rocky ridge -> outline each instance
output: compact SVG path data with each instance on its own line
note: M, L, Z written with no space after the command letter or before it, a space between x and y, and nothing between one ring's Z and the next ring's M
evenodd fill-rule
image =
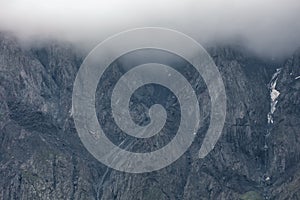
M224 81L227 97L227 116L222 135L215 148L205 159L199 159L197 155L209 121L209 95L200 76L186 72L186 76L197 90L198 99L201 99L202 125L194 142L188 151L173 164L161 170L145 174L129 174L113 170L101 164L88 153L77 135L72 117L71 100L73 82L84 56L77 53L72 45L53 42L46 43L37 47L23 48L14 37L0 32L0 199L6 200L15 199L174 199L300 199L300 145L299 141L300 119L299 93L300 85L300 52L296 53L282 64L274 64L248 54L235 47L222 47L210 48L209 52L218 67ZM111 66L111 73L107 73L97 91L98 98L105 98L101 94L104 89L110 90L115 80L123 73L121 64L117 62ZM276 89L281 93L277 98L276 109L272 114L273 123L270 128L267 117L271 107L271 99L268 85L277 68L282 68L277 77ZM107 113L108 103L96 105L100 122L111 128L111 121L101 118L101 113ZM150 97L157 88L144 88L143 94ZM150 149L161 144L155 140L146 144ZM136 105L148 104L142 100L136 99ZM123 135L110 137L118 142ZM136 118L142 122L145 118ZM107 135L118 133L113 131Z

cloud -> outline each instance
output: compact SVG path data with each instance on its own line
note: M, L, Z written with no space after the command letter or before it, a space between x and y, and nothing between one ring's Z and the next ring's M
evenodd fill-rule
M300 0L294 0L206 0L185 0L181 1L171 0L77 0L0 0L0 31L12 31L22 38L41 37L54 37L58 39L68 40L73 42L82 43L91 48L99 42L112 34L131 28L147 26L160 26L178 30L187 34L204 44L215 42L231 42L238 39L242 41L247 47L260 54L271 56L275 56L289 54L300 46Z

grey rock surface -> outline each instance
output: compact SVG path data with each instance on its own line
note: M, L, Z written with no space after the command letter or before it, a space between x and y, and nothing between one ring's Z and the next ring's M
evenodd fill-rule
M294 56L282 63L268 62L249 54L237 47L222 47L210 48L209 52L219 69L225 85L227 97L227 116L222 135L213 151L203 159L198 159L198 152L209 123L210 101L206 86L200 76L184 68L179 69L187 78L195 89L200 103L201 117L201 127L193 144L183 156L171 165L159 171L143 174L129 174L113 170L98 162L83 146L77 134L72 117L71 99L73 83L78 69L85 55L81 54L69 43L49 42L29 48L22 46L17 39L6 33L0 33L0 200L23 199L117 199L121 200L144 199L198 199L300 199L300 130L300 79L296 79L300 74L300 53L296 52ZM142 141L129 138L114 125L110 113L109 95L115 83L127 68L120 60L114 63L98 85L96 106L99 122L108 131L107 135L114 143L127 150L137 151L141 147L150 150L156 149L170 141L179 119L178 103L165 89L154 86L148 86L138 91L132 99L133 105L130 109L134 120L139 124L147 123L148 117L145 113L145 109L155 103L167 99L166 107L172 116L164 131L165 135ZM267 85L278 67L283 68L278 79L277 87L280 92L272 126L267 123L267 115L270 110L270 92ZM270 130L270 135L265 137L267 130ZM269 148L264 148L266 142Z

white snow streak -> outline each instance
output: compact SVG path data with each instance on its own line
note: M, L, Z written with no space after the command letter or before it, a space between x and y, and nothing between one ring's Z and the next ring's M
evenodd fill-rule
M269 85L271 101L271 107L270 111L267 116L268 120L268 123L271 124L274 122L273 119L273 113L275 112L277 103L278 103L278 100L275 100L279 97L280 93L276 88L276 84L277 84L278 77L281 71L281 68L278 68L272 77L272 78Z

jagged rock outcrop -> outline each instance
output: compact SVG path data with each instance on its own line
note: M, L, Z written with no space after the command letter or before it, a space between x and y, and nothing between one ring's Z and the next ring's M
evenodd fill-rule
M272 190L272 197L279 199L291 199L293 200L300 199L300 167L299 163L300 159L300 117L300 79L296 77L300 76L300 53L298 50L291 58L287 60L278 76L278 83L276 87L280 93L274 114L274 123L270 131L269 142L270 150L268 156L268 172L272 178L270 181L270 190Z
M227 99L227 116L222 135L214 150L204 159L199 159L198 154L209 120L209 96L203 81L199 76L181 69L196 90L202 105L202 126L194 142L188 151L173 164L161 170L145 174L129 174L109 169L92 157L82 144L77 134L72 117L71 101L73 82L84 55L79 54L72 45L50 42L30 48L22 47L14 37L1 33L0 39L0 199L144 199L262 199L264 195L273 199L299 199L300 186L299 143L300 118L299 95L300 79L295 78L300 75L300 56L296 54L282 65L267 62L246 53L234 47L225 47L211 48L209 51L219 69L225 84ZM120 62L116 61L98 86L97 99L106 100L104 104L96 103L99 121L108 129L114 127L109 117L109 101L103 91L111 92L113 84L124 71ZM277 67L282 67L282 72L279 76L277 86L280 93L270 136L267 140L268 150L264 148L268 126L267 115L270 110L270 96L268 84ZM138 123L143 123L147 116L139 117L144 110L138 105L147 105L168 97L172 94L162 95L156 99L151 97L155 90L157 95L163 89L147 87L139 93L147 99L133 98L137 106L131 108ZM162 145L171 138L167 137L160 142L158 138L150 142L142 143L149 149L156 148L155 145ZM125 137L116 129L106 134L117 143ZM126 142L124 148L131 148L136 142ZM266 173L271 179L266 181ZM178 119L175 114L174 123Z

